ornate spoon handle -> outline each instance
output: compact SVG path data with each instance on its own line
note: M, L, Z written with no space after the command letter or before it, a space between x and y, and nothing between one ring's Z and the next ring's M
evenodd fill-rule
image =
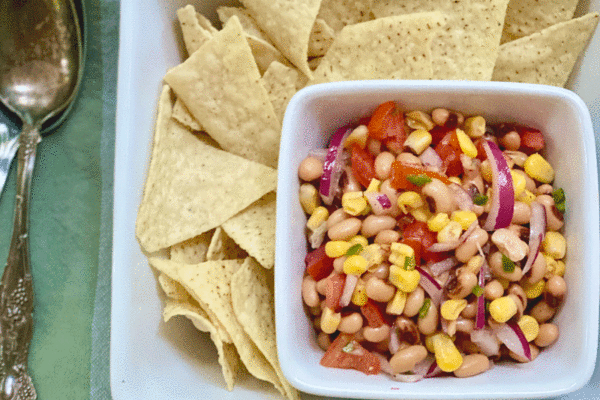
M0 400L34 400L37 396L31 379L27 373L27 361L30 341L32 336L33 326L32 312L33 308L33 293L32 276L30 270L28 230L28 209L30 194L30 188L36 155L36 147L40 140L39 127L25 123L20 136L17 190L13 231L7 262L0 283L0 333L1 343Z

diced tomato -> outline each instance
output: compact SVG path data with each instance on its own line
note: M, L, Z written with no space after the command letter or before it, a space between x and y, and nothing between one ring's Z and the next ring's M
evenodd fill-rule
M333 263L334 259L327 256L325 252L325 244L307 254L305 258L306 271L316 282L330 275L333 270Z
M539 130L531 128L520 128L516 131L520 134L521 142L521 146L519 150L529 155L534 153L539 152L545 147L545 143L544 138L542 134Z
M331 344L323 356L320 362L322 366L333 368L352 369L362 372L368 375L375 375L380 373L381 367L379 359L372 353L368 351L357 342L351 335L345 334L340 334ZM345 347L347 351L344 351Z
M431 245L437 242L437 236L435 232L430 231L426 223L415 220L414 222L406 226L403 231L403 241L406 242L407 240L420 242L421 246L421 260L426 263L429 262L436 262L448 257L448 253L444 252L431 252L427 250Z
M353 145L351 149L351 167L353 175L358 181L362 185L366 188L375 176L375 166L374 168L375 157L367 150L362 148L357 145Z
M408 237L409 238L404 238L401 242L408 245L413 248L415 255L415 260L417 265L421 265L421 259L423 246L422 245L421 240L420 240L416 238Z
M337 312L340 307L339 302L343 293L344 285L345 285L346 275L340 274L333 274L327 281L325 292L325 303L327 307Z
M446 171L446 175L451 176L460 176L463 172L463 168L460 159L461 150L456 131L452 131L451 133L446 134L442 140L433 148L442 160L442 166Z
M408 175L420 175L424 174L433 179L434 178L438 179L447 184L451 183L446 176L436 172L406 165L398 161L393 161L391 169L391 186L396 189L411 190L419 190L419 187L415 185L408 180Z
M367 303L361 307L361 312L367 321L368 325L375 328L380 327L387 322L385 321L384 313L380 307L372 299L368 299Z
M368 126L369 136L374 139L384 141L391 138L395 138L395 142L403 145L406 138L406 134L404 126L404 115L395 102L389 101L378 106L371 117Z
M447 134L455 129L456 128L451 128L444 126L436 126L429 131L432 136L432 141L431 145L434 147L441 142L441 141Z
M477 139L474 143L476 147L477 151L477 158L481 161L483 161L487 159L487 154L484 149L483 145L485 142L485 140L480 138L481 139Z

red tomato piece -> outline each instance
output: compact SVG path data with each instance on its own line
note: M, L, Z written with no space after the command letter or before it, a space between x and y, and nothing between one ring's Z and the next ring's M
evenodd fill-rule
M442 166L446 171L446 175L451 176L460 176L463 172L463 168L460 159L460 155L462 151L459 144L455 130L454 132L449 133L433 148L442 160Z
M406 138L406 133L404 127L404 115L395 102L389 101L378 106L371 117L368 126L369 136L374 139L384 141L389 138L395 138L402 146Z
M487 154L484 149L483 145L485 142L485 140L480 138L475 141L474 144L476 146L477 152L477 158L481 161L483 161L487 159Z
M536 129L530 128L521 128L517 130L520 135L521 139L521 145L520 150L529 155L530 155L536 152L539 152L544 149L545 145L544 137L540 131Z
M408 175L420 175L424 174L433 179L434 178L438 179L447 184L451 183L446 176L439 173L411 166L406 165L398 161L392 162L390 182L392 187L396 189L400 189L418 191L419 187L415 185L408 180Z
M380 373L381 367L379 359L373 354L360 345L351 335L345 334L340 334L331 344L323 356L320 362L322 366L333 368L352 369L362 372L368 375L375 375Z
M339 302L343 293L346 277L346 275L340 274L333 274L327 281L325 292L325 303L327 307L337 312L340 307Z
M375 157L368 150L360 148L358 145L353 145L351 149L351 168L354 176L362 186L367 187L375 176L375 169L374 165L375 161Z
M437 262L448 257L448 252L431 252L427 250L431 245L437 242L437 236L435 232L430 231L426 223L416 220L405 227L403 231L403 241L405 242L408 240L418 242L421 244L421 250L420 255L422 262Z
M417 265L421 265L421 261L423 246L421 240L420 240L416 238L408 237L409 238L404 238L401 242L408 245L413 248L415 255L415 261Z
M333 270L333 263L334 259L327 256L325 250L325 243L323 245L307 254L305 258L306 271L316 282L330 275Z
M367 303L361 307L361 312L364 317L367 321L368 325L376 328L381 326L386 323L385 316L384 318L384 313L378 305L372 299L368 299Z

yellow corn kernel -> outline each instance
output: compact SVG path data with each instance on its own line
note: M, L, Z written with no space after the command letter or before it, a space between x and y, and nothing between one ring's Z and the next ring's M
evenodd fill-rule
M432 141L432 135L426 130L422 129L418 129L410 133L405 142L404 145L412 150L415 154L420 155L424 150L428 148Z
M444 228L437 233L437 241L441 243L450 242L456 240L458 240L462 232L462 228L461 224L455 221L450 221Z
M450 219L447 213L438 213L435 215L427 221L428 229L434 232L439 232L444 228L450 223Z
M330 241L326 243L325 248L326 255L331 258L336 258L344 256L348 251L352 245L346 241Z
M453 211L451 215L451 220L459 223L463 230L467 230L477 219L477 215L471 211Z
M456 299L445 300L440 309L440 313L443 318L450 321L452 320L456 320L460 314L464 309L467 305L467 300L463 299L455 300Z
M462 185L462 181L459 177L455 176L452 176L447 179L452 182L457 184L458 185Z
M548 254L544 252L540 253L543 255L546 261L546 272L545 277L548 278L555 272L557 264L557 262L553 257Z
M330 307L325 307L322 313L320 323L321 329L324 333L329 334L334 333L337 329L341 320L341 313L335 313Z
M526 187L526 181L524 176L520 173L513 170L510 170L513 182L514 196L518 199L521 194L522 194Z
M406 123L410 128L415 129L421 129L427 131L431 130L435 125L430 117L431 116L420 110L412 111L406 114Z
M539 324L536 319L529 315L523 315L517 323L521 329L527 341L530 342L534 340L538 336L539 332Z
M342 206L345 212L350 215L355 216L359 215L368 207L368 203L361 191L357 191L353 192L348 192L343 194L342 199Z
M388 260L392 263L400 267L404 268L406 258L414 258L415 254L414 253L414 249L410 246L406 244L400 243L392 243L390 247L390 254Z
M299 195L299 200L302 207L305 213L310 215L320 204L320 197L317 189L311 183L305 183L300 186Z
M480 270L483 265L484 259L481 255L476 255L472 257L471 257L466 264L467 267L469 271L478 274Z
M425 345L428 351L433 354L435 353L435 350L433 344L433 340L435 336L439 334L439 331L438 333L434 333L426 336L425 339Z
M315 209L310 217L307 222L307 227L313 231L317 229L322 223L326 222L329 216L328 210L324 206L320 206Z
M486 123L485 119L481 116L473 116L475 117L470 117L465 120L464 125L467 135L472 138L479 138L485 134L486 127Z
M365 192L379 192L381 183L381 181L375 178L372 178Z
M554 270L554 274L562 277L564 276L566 268L566 266L564 262L560 260L556 260L556 265Z
M558 232L552 231L547 231L542 244L544 252L554 258L555 260L564 258L566 251L566 241L563 235Z
M540 182L545 183L551 183L554 178L554 171L551 165L538 153L534 153L527 158L524 164L524 169L527 174L532 178Z
M424 205L424 206L411 210L410 213L415 219L421 222L427 222L432 216L432 214L427 205Z
M500 323L507 322L511 318L517 313L517 306L515 302L511 297L507 296L503 296L492 301L489 306L489 310L490 314L494 320Z
M393 284L400 290L406 293L409 293L415 290L419 284L420 278L420 273L416 269L410 270L406 270L402 267L395 265L391 265L389 273L389 281Z
M480 171L483 178L486 182L492 183L493 175L492 176L492 171L490 163L490 161L486 159L486 160L482 161L480 165Z
M463 361L462 356L452 340L447 334L440 333L433 336L432 341L437 365L445 372L453 372L461 366Z
M354 144L360 145L359 146L364 149L366 147L368 136L368 127L364 125L360 125L354 129L346 139L344 142L344 147L346 148L350 147Z
M456 131L457 136L460 148L464 154L471 158L477 157L477 148L467 134L462 130L457 128Z
M406 303L407 295L406 293L400 290L396 290L394 297L388 303L386 307L386 313L393 315L401 315L403 312Z
M368 297L366 293L366 287L364 281L363 282L360 278L356 285L352 295L351 302L356 305L358 306L362 306L366 304L368 300Z
M536 200L536 196L531 192L530 191L525 189L518 197L517 200L518 200L525 203L529 205L531 205L532 202Z
M362 275L367 269L367 264L368 264L366 259L360 255L352 255L347 257L343 264L343 270L345 274Z
M363 249L369 245L368 240L367 238L361 235L357 235L348 240L348 243L350 243L350 246L355 246L353 245L359 244L361 245Z
M384 260L384 252L380 244L371 244L365 247L364 247L360 254L367 262L367 268L377 265L381 264Z
M502 286L504 290L507 290L510 285L510 281L508 279L499 277L497 278L496 278Z
M545 286L545 282L543 279L534 284L525 284L523 287L525 294L528 299L534 299L540 296L544 291Z
M422 197L419 193L412 191L406 191L401 194L398 198L397 203L402 212L406 214L409 212L407 208L415 209L421 207L425 205L425 203Z

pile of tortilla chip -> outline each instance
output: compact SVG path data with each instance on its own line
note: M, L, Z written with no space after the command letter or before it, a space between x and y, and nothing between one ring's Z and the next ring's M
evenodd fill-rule
M151 160L135 231L165 294L164 320L183 315L212 338L218 352L227 388L232 391L236 375L242 366L256 378L272 383L286 398L298 398L298 393L283 376L277 359L274 323L273 274L275 251L275 214L278 153L282 121L288 101L301 87L324 82L371 79L440 79L516 81L563 86L597 25L597 12L574 18L577 0L402 0L241 0L243 7L219 7L220 30L190 5L178 10L177 14L188 57L166 73L159 104Z

